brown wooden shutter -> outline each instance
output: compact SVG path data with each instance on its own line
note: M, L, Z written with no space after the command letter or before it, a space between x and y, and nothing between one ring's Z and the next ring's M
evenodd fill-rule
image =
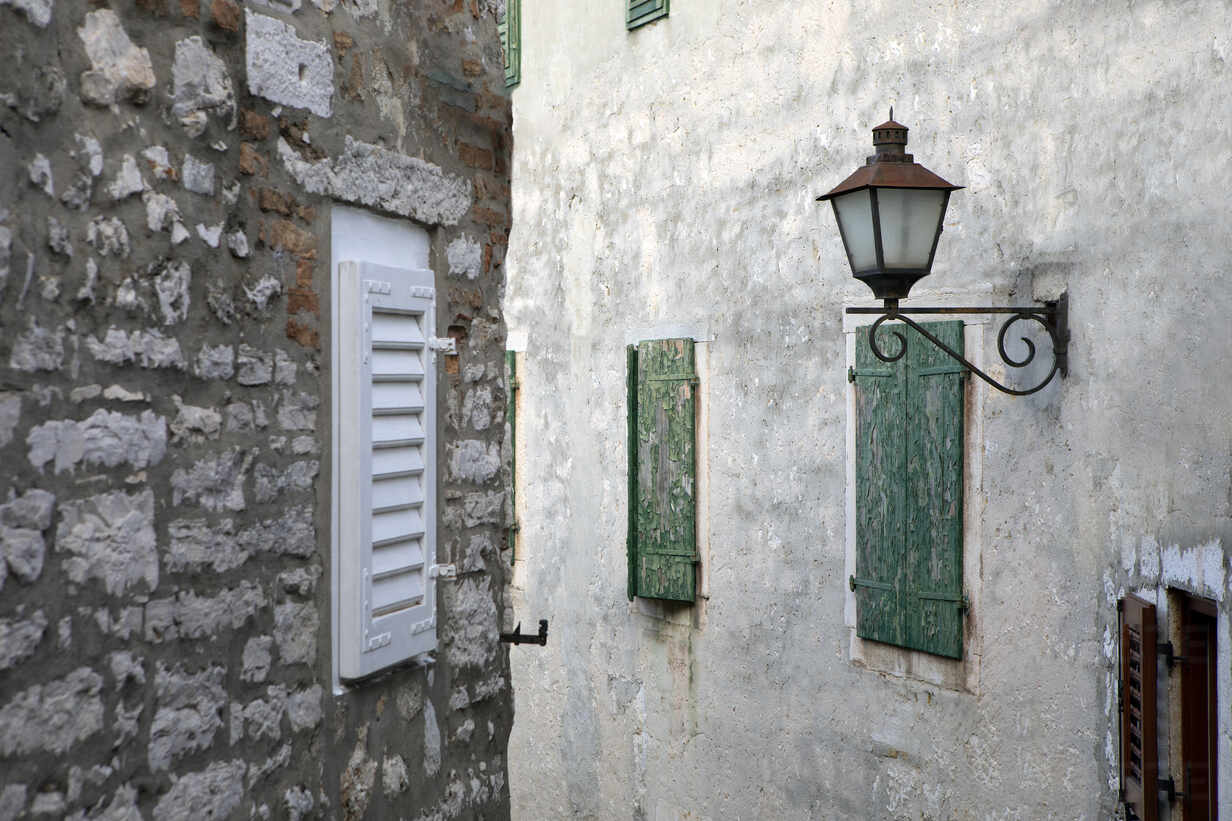
M1143 821L1158 821L1158 761L1156 723L1156 696L1157 643L1156 606L1130 593L1119 602L1120 628L1121 792L1127 808Z

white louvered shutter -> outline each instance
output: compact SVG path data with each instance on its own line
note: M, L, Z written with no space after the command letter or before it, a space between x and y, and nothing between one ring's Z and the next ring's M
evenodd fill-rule
M428 344L433 337L434 276L430 270L394 268L365 262L341 262L338 273L338 369L334 376L338 439L335 455L339 482L335 511L339 525L339 671L342 678L361 678L436 647L434 564L436 560L435 404L436 388L434 355Z

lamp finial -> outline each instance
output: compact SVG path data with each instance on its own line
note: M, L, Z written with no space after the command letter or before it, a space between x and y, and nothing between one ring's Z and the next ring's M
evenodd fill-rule
M893 107L892 104L889 108L889 115L888 119L892 122L894 118L893 113Z

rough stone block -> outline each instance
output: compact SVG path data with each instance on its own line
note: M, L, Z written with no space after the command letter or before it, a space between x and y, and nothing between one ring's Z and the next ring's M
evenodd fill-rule
M89 336L85 337L86 348L96 360L122 366L133 361L143 368L174 368L182 370L186 367L179 343L176 339L165 337L157 330L144 331L140 330L127 333L112 326L101 341Z
M224 119L231 126L235 116L235 101L233 85L224 63L198 35L177 41L172 71L173 92L172 112L190 138L200 136L206 129L210 117Z
M123 222L114 217L98 216L91 220L87 229L87 241L102 257L113 256L121 258L128 258L130 251L129 235Z
M119 201L144 191L147 187L138 167L136 159L132 154L126 154L122 159L120 168L106 190L113 201Z
M483 483L495 477L501 470L500 446L496 443L488 443L478 440L464 440L449 443L447 447L447 456L451 478L457 481Z
M269 636L253 637L247 641L243 650L241 680L251 682L263 682L268 675L272 662L272 647L273 639Z
M61 519L56 534L56 550L72 554L61 563L69 580L80 584L92 579L99 580L110 595L122 595L144 580L147 590L156 589L159 579L159 566L154 524L154 493L148 489L133 495L119 491L97 495L84 500L61 503Z
M195 374L203 379L212 379L227 380L233 376L235 352L233 347L229 345L213 346L206 344L201 348L196 361Z
M102 677L88 667L80 667L63 678L36 685L15 694L0 710L0 756L26 755L41 751L62 754L103 728L104 708L101 697Z
M282 392L277 411L277 418L280 426L285 430L297 431L302 430L314 430L316 426L316 410L320 403L320 397L315 394L287 390Z
M0 5L8 5L25 14L29 22L41 28L45 28L50 23L54 6L54 0L0 0Z
M323 719L323 709L322 705L323 691L319 685L314 685L306 689L293 693L288 697L286 707L287 715L294 732L313 729L319 725Z
M180 468L174 471L171 480L174 504L179 505L182 501L194 502L210 510L243 510L246 506L243 490L244 478L252 462L252 456L237 448L198 460L188 469Z
M236 380L240 385L249 386L257 386L267 384L272 380L273 370L273 359L271 355L246 344L240 344L237 362L237 375Z
M21 395L17 393L0 392L0 449L12 441L14 431L21 417Z
M242 803L244 792L244 777L248 767L241 759L228 762L215 762L202 771L186 774L173 784L171 788L155 805L152 816L153 821L194 821L207 818L227 818Z
M160 663L155 678L157 708L151 724L148 760L151 771L158 772L168 770L176 759L193 752L209 748L218 729L222 727L222 711L227 702L224 687L226 669L219 666L213 666L196 673L187 673L180 665L171 670Z
M221 429L222 418L220 413L211 409L187 405L183 404L178 395L173 395L173 399L178 409L178 415L169 425L174 441L178 441L188 438L200 439L204 437L209 438L216 438Z
M235 538L233 522L228 519L214 524L204 519L184 519L171 522L168 526L169 544L164 556L167 571L176 572L199 569L208 566L218 574L242 565L249 557L250 553L241 547Z
M16 370L28 372L59 370L63 362L64 353L63 340L63 329L59 328L53 330L39 325L35 318L31 317L26 331L20 334L15 341L10 355L9 366Z
M443 621L441 632L441 640L450 663L456 667L484 667L496 653L499 633L496 604L492 594L490 578L486 577L468 577L457 584L444 586L441 591L446 616Z
M277 605L274 610L275 620L274 637L278 646L280 661L284 664L315 664L317 647L317 634L319 618L315 604L286 603Z
M215 168L213 164L198 159L190 154L186 154L181 168L181 180L184 187L191 192L213 197L215 186Z
M44 636L48 622L43 610L38 610L28 619L0 619L0 670L5 670L33 655Z
M115 12L109 9L99 9L85 14L84 24L77 31L97 76L90 81L105 87L108 83L114 90L111 96L140 103L148 99L149 93L156 85L156 79L148 51L135 45L130 39Z
M164 419L147 410L136 416L99 409L84 421L52 420L32 428L27 437L29 463L41 471L48 462L54 460L55 473L75 470L79 463L112 467L127 464L139 469L158 464L163 458L166 448L166 424Z
M181 261L165 262L152 282L164 325L175 324L187 318L190 301L191 270L187 262Z
M447 173L431 163L375 145L356 141L347 135L343 154L339 157L312 162L304 159L282 138L278 143L279 156L292 177L310 192L376 207L430 224L454 225L472 206L474 186L467 180Z
M61 256L71 258L73 254L73 250L68 229L54 216L49 216L47 221L48 227L48 246L52 252Z
M56 496L50 492L40 489L30 489L17 498L10 489L10 501L0 506L0 524L8 526L43 531L50 527Z
M450 275L461 276L472 280L477 278L481 272L482 254L482 246L478 241L466 234L462 234L451 241L447 248L446 255Z
M277 19L246 10L246 64L249 92L283 105L306 109L323 118L332 115L333 63L328 47L324 42L301 40L292 26Z

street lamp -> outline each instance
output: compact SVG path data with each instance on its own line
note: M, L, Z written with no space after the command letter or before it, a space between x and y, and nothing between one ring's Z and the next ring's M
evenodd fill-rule
M816 200L831 203L854 277L865 283L884 304L879 308L846 308L847 314L881 314L869 331L869 345L874 354L884 362L894 362L907 353L905 339L895 331L900 343L897 354L885 355L877 341L877 331L886 321L900 321L910 326L981 379L1001 391L1013 395L1026 395L1042 389L1059 372L1063 379L1067 373L1067 301L1064 293L1059 300L1028 307L961 307L899 308L899 301L907 298L912 286L931 271L950 193L963 187L951 184L916 162L906 151L908 127L894 121L892 107L889 120L873 129L874 155L839 185ZM1010 314L998 333L998 351L1005 364L1019 369L1033 362L1037 348L1029 338L1021 337L1028 350L1024 359L1012 358L1003 345L1008 328L1019 320L1032 320L1043 326L1051 338L1054 361L1049 374L1035 386L1025 389L1010 388L989 376L907 316L907 314Z
M905 299L914 283L930 272L950 192L960 189L918 164L906 150L908 128L894 121L892 108L891 119L873 129L874 155L860 168L818 201L831 201L854 276L867 284L879 299Z

